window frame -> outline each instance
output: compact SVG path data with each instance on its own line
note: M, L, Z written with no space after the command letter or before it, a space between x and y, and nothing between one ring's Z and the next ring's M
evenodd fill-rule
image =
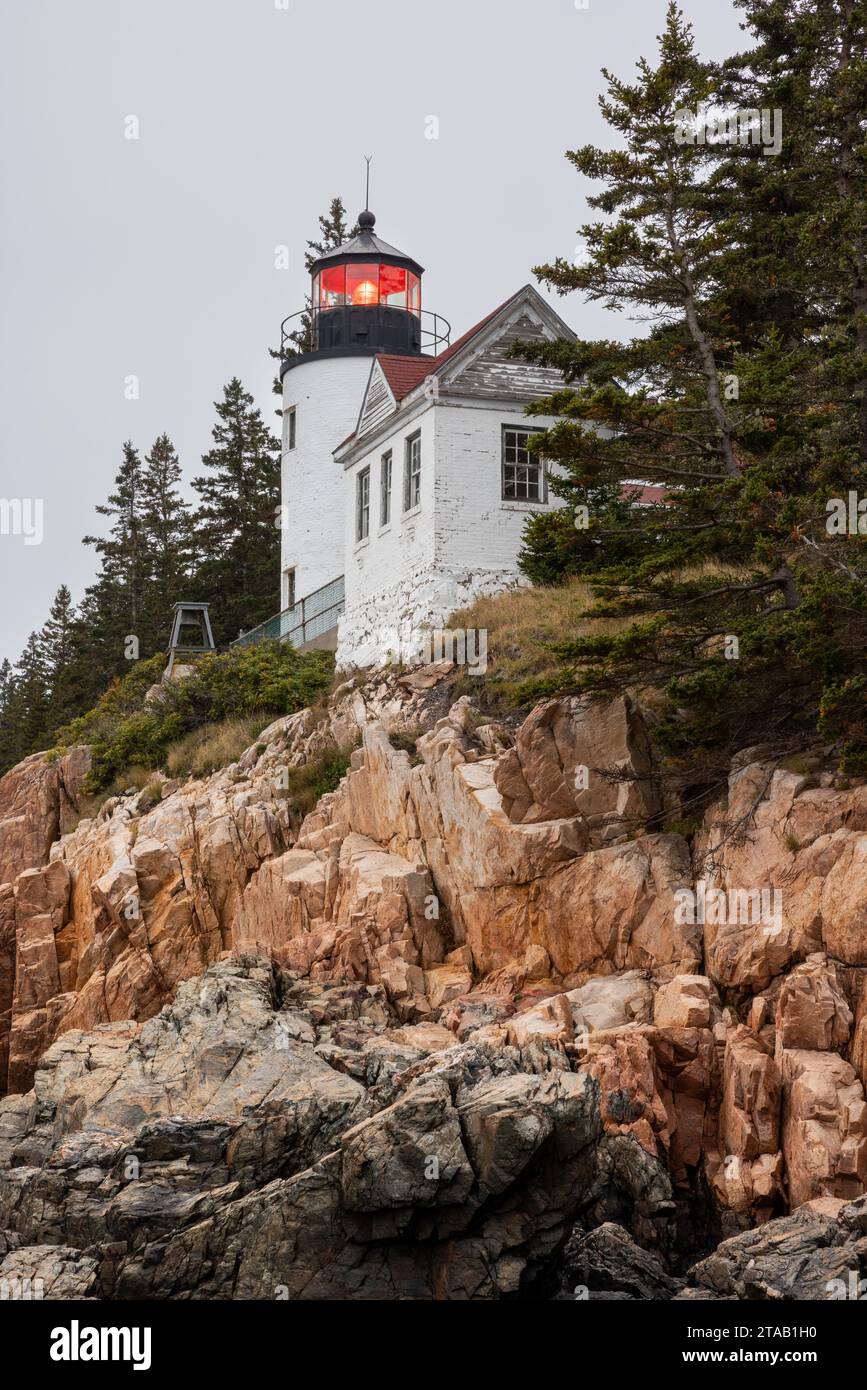
M356 544L361 544L369 539L370 531L370 466L368 465L359 471L356 478L356 520L355 531Z
M404 439L403 516L408 515L416 510L421 504L421 430L417 430ZM413 500L413 489L417 493ZM414 468L416 458L418 467ZM412 488L415 480L415 489Z
M284 611L295 607L297 602L296 593L296 566L292 565L283 570L284 578L286 582L286 594L287 602L283 605Z
M286 452L291 452L295 450L296 446L297 432L296 407L292 406L285 412L288 418L287 422L286 437Z
M393 450L389 449L381 455L380 464L380 529L383 529L391 524L393 473Z
M548 489L547 485L548 473L545 459L536 455L538 463L529 463L532 456L524 447L528 457L528 463L507 462L506 454L508 434L522 435L527 437L545 432L542 428L505 423L501 424L501 503L511 505L537 507L546 505L548 500ZM538 469L539 497L507 495L507 468L531 468ZM519 483L516 475L514 484L517 491Z

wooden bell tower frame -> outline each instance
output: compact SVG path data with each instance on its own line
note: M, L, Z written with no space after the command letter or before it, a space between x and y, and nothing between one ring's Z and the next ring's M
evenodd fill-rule
M209 604L196 602L178 602L173 605L173 618L169 648L169 659L165 674L166 679L171 677L177 655L201 655L215 652L216 650L209 618ZM182 628L197 625L202 637L202 645L181 644L179 639Z

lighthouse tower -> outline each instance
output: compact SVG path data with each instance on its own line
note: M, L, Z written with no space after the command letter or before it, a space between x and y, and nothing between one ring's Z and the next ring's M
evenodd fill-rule
M309 600L304 620L343 598L345 510L343 469L334 462L333 450L354 431L375 356L382 353L417 361L448 345L448 325L440 318L422 311L422 267L414 260L375 235L375 215L367 209L358 216L359 235L316 261L311 268L311 330L309 350L292 353L289 335L302 317L296 313L283 322L283 359L281 365L283 405L281 600L284 611ZM304 643L317 633L305 631L299 635Z

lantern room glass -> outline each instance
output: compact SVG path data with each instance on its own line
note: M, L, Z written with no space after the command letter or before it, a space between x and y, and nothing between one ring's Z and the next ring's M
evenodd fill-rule
M346 301L354 306L367 307L379 303L379 265L375 263L347 264L346 271Z
M408 275L408 306L409 310L417 315L420 314L421 301L420 278L409 270Z
M346 276L346 267L342 265L325 268L319 277L320 283L320 296L319 303L322 308L329 308L344 304L346 300L345 280Z
M405 268L382 263L380 267L380 302L394 307L407 308L407 272Z
M382 305L405 309L419 316L421 305L420 277L406 268L383 262L365 263L352 263L327 267L312 277L312 303L323 310L348 305L363 307Z

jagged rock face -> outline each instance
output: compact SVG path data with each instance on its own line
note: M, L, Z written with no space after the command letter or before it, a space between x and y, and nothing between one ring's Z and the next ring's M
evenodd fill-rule
M822 951L846 966L867 967L867 784L847 791L811 786L808 778L759 762L740 767L730 776L726 810L711 810L695 850L696 874L725 891L765 890L778 893L779 912L771 911L762 922L706 922L704 935L707 972L718 985L761 992L771 981L811 954ZM705 874L707 856L712 850L713 867Z
M90 753L87 747L76 747L62 758L52 759L43 753L33 754L0 778L0 883L7 883L25 869L44 865L48 860L50 848L57 837L71 829L80 814L81 787L90 767Z
M412 861L420 858L428 865L449 914L457 940L469 946L479 973L497 971L535 946L545 949L558 975L582 977L628 968L648 968L673 975L693 971L700 962L700 931L675 921L674 893L692 881L688 850L681 836L656 834L594 850L583 816L517 824L507 817L495 778L502 754L482 755L463 700L417 744L423 763L412 768L407 755L392 748L384 731L374 726L364 729L364 763L348 776L344 816L350 826Z
M660 798L652 779L653 763L650 743L643 720L633 701L624 695L605 704L585 698L558 699L546 702L534 709L518 730L513 748L497 761L493 777L506 814L513 822L529 824L565 817L581 817L593 842L603 843L608 835L621 836L625 825L643 826L662 810Z
M60 759L51 759L45 754L34 754L12 769L0 779L0 1093L5 1089L9 1063L14 998L16 990L16 961L17 939L15 896L11 881L20 874L46 866L53 842L72 828L79 815L82 784L90 767L90 749L78 746ZM45 1040L43 1028L29 1029L24 1027L29 1034L28 1051L34 1053ZM38 953L34 938L51 932L52 925L34 922L28 935L34 937L33 950ZM32 954L29 939L25 950ZM31 920L40 914L31 912Z
M3 1274L35 1268L34 1246L57 1246L57 1260L102 1297L278 1297L283 1287L290 1297L494 1297L517 1290L525 1269L550 1255L570 1232L580 1200L617 1191L641 1221L667 1220L671 1191L658 1161L601 1148L600 1094L594 1078L554 1049L539 1047L532 1055L485 1036L448 1047L425 1026L399 1027L381 990L368 986L326 986L279 976L263 959L245 958L219 963L179 988L175 1002L146 1024L106 1024L91 1034L66 1033L44 1054L33 1094L0 1101L0 1227L13 1232Z
M724 1241L711 1256L695 1265L689 1272L690 1287L680 1297L703 1291L710 1297L740 1299L833 1300L860 1296L857 1284L867 1264L867 1197L848 1204L828 1198L801 1207L793 1214Z
M656 814L652 757L638 710L627 700L601 712L583 701L547 701L516 732L482 721L466 697L451 703L440 669L339 690L324 722L309 711L275 722L235 765L198 782L166 783L157 806L146 794L115 798L72 831L46 763L31 759L10 774L14 823L34 827L19 794L27 781L45 791L41 849L28 829L0 890L0 1074L11 1093L0 1105L0 1270L41 1279L61 1297L500 1297L543 1287L553 1297L592 1274L598 1296L710 1297L705 1274L685 1276L684 1211L694 1252L758 1223L770 1233L786 1211L857 1199L867 1186L867 931L861 861L867 839L866 789L837 790L744 758L732 774L727 805L711 813L695 845L636 823ZM349 774L300 824L285 793L285 771L330 751L354 748ZM684 919L678 900L701 884L727 894L782 893L777 920ZM422 729L413 758L388 736ZM574 775L583 766L612 773L583 789ZM747 1296L733 1274L726 1297ZM825 1238L815 1222L796 1239ZM599 1284L607 1253L613 1277Z

